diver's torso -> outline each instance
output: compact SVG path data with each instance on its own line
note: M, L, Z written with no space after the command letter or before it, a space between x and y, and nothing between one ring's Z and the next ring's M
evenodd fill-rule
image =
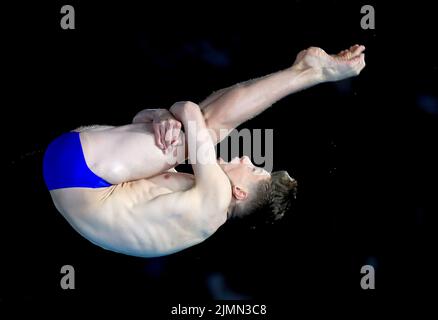
M194 184L193 174L166 172L151 178L123 183L104 188L72 188L58 189L50 191L54 203L57 208L76 231L92 242L106 249L139 256L152 256L159 255L161 248L167 247L164 227L169 221L162 221L168 217L160 208L160 201L150 201L160 196L173 192L189 190ZM179 237L174 234L172 241ZM156 242L160 237L160 243Z

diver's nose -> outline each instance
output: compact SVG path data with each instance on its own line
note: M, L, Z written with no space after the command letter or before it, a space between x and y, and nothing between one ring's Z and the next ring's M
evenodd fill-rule
M248 164L252 164L250 158L248 156L244 156L240 158L241 162L241 163Z
M233 157L229 163L232 164L237 164L241 162L241 161L239 157L234 157L234 159Z

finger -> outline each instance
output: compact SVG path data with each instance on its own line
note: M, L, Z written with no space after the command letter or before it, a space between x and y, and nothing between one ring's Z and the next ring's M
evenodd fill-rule
M179 146L183 145L183 137L185 136L181 135L181 131L179 135L178 133L178 137L177 135L176 137L172 142L172 146Z
M176 129L174 129L173 132L172 140L171 141L171 145L174 146L178 145L179 137L179 133L176 133Z
M172 145L174 146L178 144L180 132L181 132L181 123L177 121L177 122L174 123L173 133L172 140Z
M166 149L171 145L172 139L173 128L170 122L166 122L166 131L164 139L164 142Z
M161 141L161 137L160 128L159 124L153 124L154 136L156 145L161 149L165 148L164 147Z
M163 120L160 124L161 144L162 142L163 148L163 152L166 148L165 139L166 130L164 121Z

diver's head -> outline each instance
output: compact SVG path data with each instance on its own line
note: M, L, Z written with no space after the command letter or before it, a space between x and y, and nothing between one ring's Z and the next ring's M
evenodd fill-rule
M263 220L271 222L280 219L289 208L296 195L297 181L290 177L286 171L278 171L271 174L262 168L257 167L253 165L248 157L245 156L241 158L235 158L230 162L226 162L219 158L218 163L231 181L233 199L229 211L229 218L241 218L246 217L257 211L263 212Z

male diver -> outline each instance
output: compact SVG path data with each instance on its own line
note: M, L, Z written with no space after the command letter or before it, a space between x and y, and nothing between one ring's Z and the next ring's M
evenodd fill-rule
M320 48L312 47L300 52L291 67L264 77L237 84L214 93L198 105L191 102L177 102L169 109L147 109L140 112L134 117L132 124L121 126L96 126L82 127L59 136L48 147L44 156L43 172L45 181L57 209L78 232L92 242L106 249L125 254L144 257L153 257L171 254L202 242L210 236L230 218L248 216L262 207L266 218L275 220L281 218L287 210L296 193L297 182L284 171L270 173L263 169L255 167L247 156L227 163L221 159L217 160L214 146L224 137L219 130L231 130L265 110L281 98L298 91L323 82L336 81L358 75L365 66L364 55L365 46L356 45L335 55L330 55ZM195 175L177 172L172 168L188 156Z

